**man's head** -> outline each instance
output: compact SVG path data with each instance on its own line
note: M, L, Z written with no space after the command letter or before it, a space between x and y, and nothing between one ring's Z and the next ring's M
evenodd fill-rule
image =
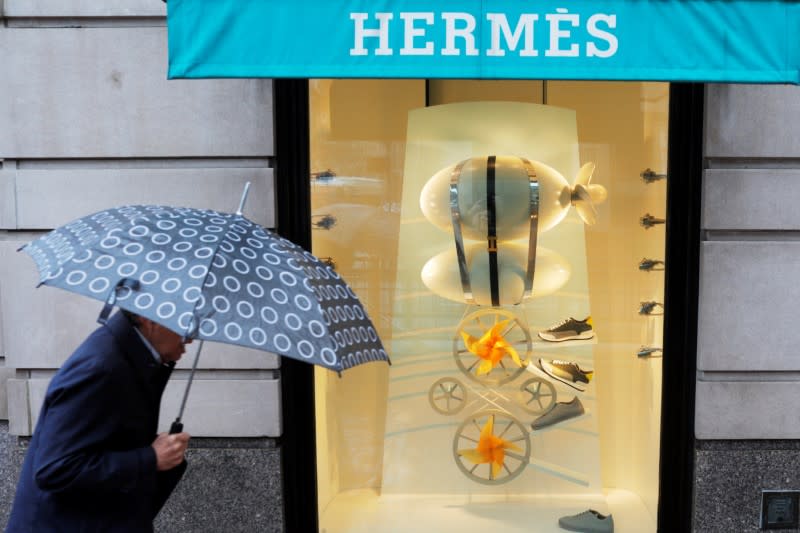
M192 343L190 338L185 343L182 336L163 326L146 318L139 316L134 316L134 322L142 334L150 343L153 347L161 356L162 363L177 362L182 356L185 351L185 344Z

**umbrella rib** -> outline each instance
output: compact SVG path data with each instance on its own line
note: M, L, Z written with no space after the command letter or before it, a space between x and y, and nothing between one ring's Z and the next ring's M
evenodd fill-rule
M227 234L230 230L228 227L228 231L222 234L214 249L213 253L210 255L206 273L199 287L202 298L202 293L212 269L214 265L214 261L218 253L223 242L227 240ZM201 299L199 297L195 302L192 311L192 317L187 327L187 331L195 323L197 338L199 338L200 330L200 321L198 320L197 313L198 305ZM188 338L192 332L188 331L184 334L184 338ZM244 218L239 214L234 215L239 218ZM245 201L243 197L242 202Z
M202 292L211 272L213 266L214 260L219 252L221 245L226 239L227 231L221 235L221 236L215 247L213 252L209 257L210 259L208 263L206 272L199 287L200 296L194 303L192 311L192 316L183 335L184 339L190 338L190 335L195 335L199 338L200 332L200 321L197 315L198 305L202 297ZM178 423L181 421L185 406L191 386L201 351L204 343L204 339L199 339L200 342L193 364L176 421ZM242 218L238 213L237 217ZM190 331L191 327L195 331ZM243 197L242 203L245 201Z

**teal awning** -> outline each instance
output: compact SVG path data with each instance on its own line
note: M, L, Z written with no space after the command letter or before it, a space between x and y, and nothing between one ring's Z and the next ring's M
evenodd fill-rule
M168 0L169 78L214 78L218 77L555 79L634 80L771 83L800 83L800 2L771 0L571 0L563 1L501 0Z

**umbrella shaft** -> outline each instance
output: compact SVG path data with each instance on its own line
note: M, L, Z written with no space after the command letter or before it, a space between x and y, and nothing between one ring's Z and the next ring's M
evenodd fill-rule
M238 209L237 208L236 214L242 216L243 212L244 205L246 201L250 186L251 185L249 181L245 183L245 185Z
M193 364L181 404L179 412L176 421L180 421L182 418L188 396L192 383L204 342L204 341L200 339L198 348L196 352Z

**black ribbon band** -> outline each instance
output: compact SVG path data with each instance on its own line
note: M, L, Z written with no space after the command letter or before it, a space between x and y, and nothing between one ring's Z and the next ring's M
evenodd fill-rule
M500 306L499 290L498 267L496 226L496 195L495 191L496 167L496 156L493 155L488 157L487 164L487 181L486 190L487 198L488 220L487 237L489 258L491 301L493 306Z

